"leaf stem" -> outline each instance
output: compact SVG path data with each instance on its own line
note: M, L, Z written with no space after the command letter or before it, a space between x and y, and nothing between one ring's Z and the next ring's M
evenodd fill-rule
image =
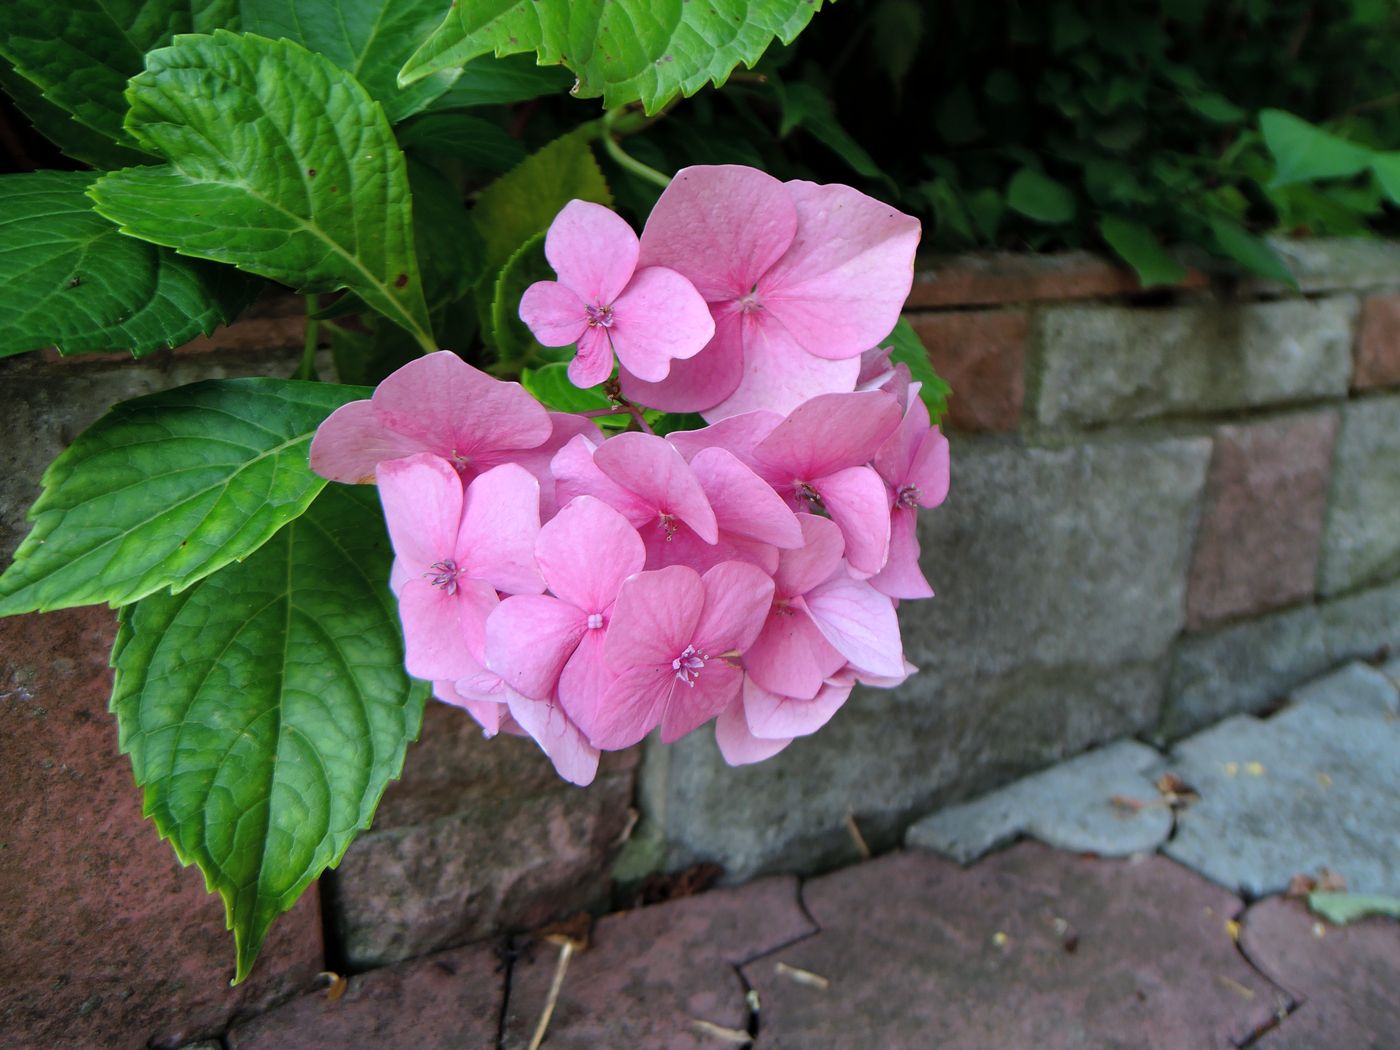
M307 315L304 347L301 363L294 378L301 380L313 380L317 378L315 368L315 358L318 346L319 328L319 320L315 315L318 309L317 296L309 295L305 297Z
M605 150L613 161L625 170L664 189L670 185L670 177L633 157L623 150L615 134L616 126L619 119L626 111L620 108L606 111L602 119L600 137Z

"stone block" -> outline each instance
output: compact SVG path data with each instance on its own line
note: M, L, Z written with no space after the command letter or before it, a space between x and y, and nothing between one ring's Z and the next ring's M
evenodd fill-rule
M1356 658L1371 659L1400 651L1400 582L1358 592L1321 604L1319 608L1325 647L1333 664Z
M710 740L702 735L650 753L642 771L644 811L669 842L668 865L679 866L701 859L719 861L735 879L760 871L815 870L856 856L845 818L852 811L865 837L877 846L895 843L909 817L995 786L1064 757L1156 724L1165 678L1164 656L1182 624L1187 550L1210 447L1204 439L1096 443L1064 450L1029 449L993 439L956 440L949 502L921 522L924 567L939 597L901 605L906 653L923 670L895 692L859 691L829 725L765 763L739 769L726 768Z
M1205 504L1190 571L1187 596L1187 627L1194 630L1223 621L1262 613L1310 599L1314 591L1337 419L1331 411L1310 413L1256 423L1224 426L1217 429Z
M1018 311L919 313L907 317L927 348L936 372L952 387L944 428L967 432L1001 432L1018 430L1024 396L1024 347L1027 328L1026 313Z
M115 630L115 613L103 607L0 619L0 912L0 1046L62 1049L171 1047L220 1032L235 1013L260 1010L307 987L324 966L317 888L313 884L293 910L276 921L249 980L232 989L234 946L219 898L206 894L198 869L184 868L143 815L128 759L118 753L116 724L106 710L112 675L105 665Z
M1078 305L1046 308L1038 318L1039 382L1032 399L1034 420L1047 428L1075 428L1299 402L1345 395L1351 372L1352 329L1359 309L1356 298L1341 296L1322 300L1293 300L1255 304L1221 303L1154 308Z
M1259 278L1248 278L1240 283L1239 293L1249 295L1288 296L1301 292L1313 294L1347 290L1393 288L1400 284L1400 245L1388 240L1353 237L1288 238L1275 236L1269 242L1285 262L1296 282L1296 287Z
M531 741L504 735L488 742L464 712L430 701L421 741L409 748L403 781L390 786L372 830L353 843L332 879L335 924L347 958L354 967L377 966L486 937L506 929L528 928L568 913L606 903L609 889L608 861L627 823L632 797L631 755L611 760L590 787L578 788L563 782Z
M1363 303L1357 341L1352 386L1358 390L1400 386L1400 293L1367 297Z
M1319 574L1319 589L1324 595L1332 595L1372 583L1378 583L1400 574L1400 395L1357 400L1344 405L1337 443Z
M1154 778L1164 760L1154 749L1126 739L1018 781L970 803L951 807L921 820L906 832L906 846L931 849L964 865L1026 833L1058 849L1115 858L1153 851L1172 832L1172 816L1155 787ZM1147 804L1139 808L1125 807L1114 799L1131 799Z

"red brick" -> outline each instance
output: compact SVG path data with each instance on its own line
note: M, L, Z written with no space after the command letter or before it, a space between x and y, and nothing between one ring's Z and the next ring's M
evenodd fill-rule
M1359 390L1395 386L1400 386L1400 294L1370 296L1364 302L1358 331L1352 387Z
M1263 422L1220 427L1217 433L1207 485L1206 501L1188 580L1187 625L1192 629L1293 604L1311 597L1314 591L1337 419L1332 412L1318 412Z
M1143 291L1135 273L1102 257L1084 252L1072 252L1050 255L1027 255L1005 252L990 252L919 261L907 306L913 308L1008 304L1127 296ZM1195 289L1207 286L1208 278L1200 271L1190 270L1178 288Z
M1024 397L1024 349L1027 327L1027 315L1019 310L985 312L915 313L907 317L927 348L935 369L953 388L945 424L954 430L982 432L1012 431L1018 429Z
M234 952L219 898L206 894L198 869L183 867L143 815L127 758L118 754L115 722L106 711L112 676L105 663L114 635L115 613L92 608L0 620L0 914L0 1044L7 1047L114 1048L174 1045L221 1030L235 1012L261 1009L311 984L323 963L316 887L275 924L250 980L230 989Z

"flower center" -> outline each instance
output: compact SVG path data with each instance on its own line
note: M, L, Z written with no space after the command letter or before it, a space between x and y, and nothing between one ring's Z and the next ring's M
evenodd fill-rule
M921 495L919 488L913 485L904 485L897 490L896 501L897 506L908 508L917 508Z
M799 479L794 479L794 485L796 496L810 505L817 510L825 510L821 497L811 485Z
M672 661L672 667L678 680L688 686L693 686L708 658L707 654L693 645L688 645L682 653Z
M741 314L749 314L763 309L763 306L758 297L757 288L756 283L748 293L737 300L736 304Z
M585 306L589 327L611 328L614 322L613 309L611 305L597 306L589 304Z
M601 629L604 625L604 619L602 613L590 613L587 619L587 628L591 630Z
M662 512L659 516L658 522L660 527L664 532L666 542L670 542L679 528L674 515L668 513Z
M457 581L460 571L452 559L446 559L433 563L430 567L430 571L423 574L433 586L443 589L449 596L453 596L457 591Z

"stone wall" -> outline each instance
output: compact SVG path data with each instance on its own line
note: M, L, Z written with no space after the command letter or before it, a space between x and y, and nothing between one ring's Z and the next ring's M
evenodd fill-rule
M1302 292L1255 283L1220 284L1195 271L1176 289L1143 295L1130 275L1088 255L963 257L925 266L910 301L910 316L955 392L947 425L953 440L953 488L946 506L923 517L925 568L940 596L902 609L908 654L923 670L898 691L860 691L826 729L760 766L728 770L706 731L675 746L613 756L588 790L564 785L525 741L484 741L457 712L436 704L370 831L275 932L252 983L230 991L232 953L219 905L145 822L105 704L113 614L99 609L0 620L0 902L13 920L0 926L0 1044L176 1046L309 986L319 970L367 968L608 904L612 879L714 859L736 880L766 870L816 870L855 857L854 826L875 849L895 842L909 819L1100 743L1130 735L1169 739L1231 713L1265 708L1291 686L1338 662L1400 644L1400 248L1360 243L1289 245ZM0 565L17 544L44 465L112 402L203 377L294 372L304 332L297 302L272 298L214 338L147 358L26 356L0 362Z

